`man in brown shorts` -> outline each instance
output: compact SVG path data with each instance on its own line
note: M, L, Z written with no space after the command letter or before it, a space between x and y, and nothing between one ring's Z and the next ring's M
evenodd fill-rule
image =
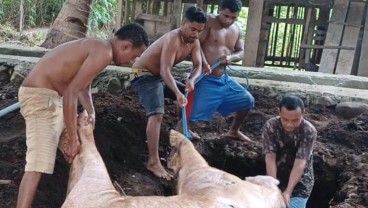
M304 103L298 96L286 96L281 100L279 107L279 116L272 118L266 122L263 131L263 151L265 154L266 170L267 174L280 180L285 202L290 208L305 208L308 199L311 193L314 184L313 165L313 150L315 141L317 137L317 132L314 126L309 122L303 118L304 110Z
M78 99L89 115L88 123L95 123L95 114L91 94L91 83L96 76L110 64L114 61L117 65L130 63L143 53L149 43L147 34L142 27L137 24L129 24L118 30L112 38L105 40L86 38L69 42L56 47L41 58L23 82L19 90L19 100L21 107L21 113L25 119L26 125L26 140L27 148L25 172L20 185L17 204L18 208L31 207L39 182L43 173L49 174L53 173L56 154L60 136L64 129L64 122L66 129L66 140L61 144L66 160L70 163L78 152L80 147L77 132L77 105Z

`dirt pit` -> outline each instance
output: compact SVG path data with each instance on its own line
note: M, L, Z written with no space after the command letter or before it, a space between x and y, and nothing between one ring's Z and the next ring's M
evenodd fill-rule
M333 109L316 106L307 106L306 118L314 124L318 130L318 137L314 154L314 167L316 182L308 204L308 208L345 207L368 207L368 112L352 120L344 120L336 116ZM118 182L128 195L170 195L175 194L175 181L167 181L158 179L145 169L146 162L148 157L145 133L146 118L136 96L128 90L119 96L102 93L94 95L94 102L97 115L95 134L96 144L103 158L112 179ZM218 137L229 128L231 119L217 116L209 122L195 126L194 130L198 132L203 139L194 142L196 147L211 165L241 177L265 174L264 156L261 151L261 129L266 120L277 114L278 101L255 93L256 107L242 127L242 131L252 138L255 142L247 143L224 139ZM25 141L25 123L19 112L13 112L0 119L0 180L11 180L10 184L0 186L0 207L15 207L18 189L24 171L26 146ZM34 207L60 207L65 199L66 187L68 176L68 165L58 151L54 175L42 177L35 200ZM166 113L161 131L160 152L162 163L166 165L166 159L169 153L168 130L175 127L177 120L175 106L172 100L166 100ZM8 84L0 87L0 110L17 101L17 88Z

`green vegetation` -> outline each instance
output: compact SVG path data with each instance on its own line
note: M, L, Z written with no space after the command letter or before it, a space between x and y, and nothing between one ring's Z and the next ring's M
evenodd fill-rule
M61 8L64 1L62 0L23 0L24 18L24 29L28 29L36 27L47 27L52 24L57 15ZM12 25L16 28L20 27L19 26L20 18L20 12L21 0L0 0L0 23L8 23Z
M88 34L88 36L99 37L103 37L105 38L111 35L113 29L115 25L116 14L117 8L117 0L94 0L92 11L91 15L89 19Z
M48 28L52 25L65 1L63 0L23 0L23 8L24 12L23 25L23 29L29 38L38 42L45 37L45 29L39 31L35 28ZM87 35L91 37L102 37L104 38L110 36L115 25L117 6L117 0L94 0L88 24L88 31ZM19 31L21 0L0 0L0 31L9 30L13 31L14 33L12 37L17 37L16 31ZM237 22L240 26L244 36L246 28L246 22L248 14L248 8L243 8ZM212 12L216 14L218 10L217 4ZM209 6L207 12L211 11ZM0 41L5 41L3 37ZM6 40L11 39L9 36Z

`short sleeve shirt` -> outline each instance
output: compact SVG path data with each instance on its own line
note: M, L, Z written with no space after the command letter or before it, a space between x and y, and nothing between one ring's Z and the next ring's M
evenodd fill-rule
M307 120L303 119L298 129L293 132L286 132L283 128L279 117L275 117L268 120L264 126L262 135L263 139L263 154L272 153L276 153L277 163L277 177L280 181L280 187L283 191L286 188L295 159L304 159L307 161L305 170L300 180L293 190L292 197L299 197L308 198L314 185L313 164L313 156L312 154L317 134L315 127L309 122Z

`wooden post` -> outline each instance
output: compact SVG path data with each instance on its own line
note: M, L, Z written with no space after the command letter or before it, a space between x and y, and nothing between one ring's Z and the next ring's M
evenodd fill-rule
M309 30L312 28L310 28L312 13L312 8L306 8L305 14L304 18L305 17L304 29L302 38L301 45L306 44L308 44L308 37L309 33L313 33L313 30ZM300 47L299 64L299 69L300 71L303 67L305 70L305 64L309 62L310 49Z
M135 10L135 15L134 19L138 18L136 17L139 16L142 12L143 14L142 5L142 1L137 0Z
M268 39L270 31L270 24L265 21L262 21L262 25L260 35L260 40L258 52L259 55L257 59L257 63L256 65L260 67L264 67L264 64L267 50L268 44L269 39ZM267 18L268 15L269 17L270 10L270 6L266 3L265 3L263 15L263 18Z
M3 14L3 0L0 0L0 18L2 18Z
M364 32L363 38L361 51L359 64L357 76L363 76L368 77L368 58L367 60L368 54L368 11L366 11L365 23ZM367 5L366 6L367 8Z
M20 5L20 12L19 27L19 31L21 35L23 31L23 27L24 13L24 0L21 0Z
M196 0L196 6L202 8L203 10L203 0Z
M122 22L122 24L124 24L128 23L129 13L129 0L124 0L124 16Z
M131 17L131 22L134 22L135 20L136 14L137 0L132 0L132 4Z
M181 25L181 21L182 5L182 1L180 0L173 0L174 5L173 8L173 16L175 19L175 26L173 27L177 28Z
M247 30L245 38L245 53L243 61L243 65L246 66L250 66L254 67L257 66L257 62L258 52L260 37L262 21L263 10L264 0L250 0L249 3L249 8L247 24Z
M122 7L123 3L121 2L124 0L118 0L117 9L116 22L115 27L115 31L119 30L122 24Z

